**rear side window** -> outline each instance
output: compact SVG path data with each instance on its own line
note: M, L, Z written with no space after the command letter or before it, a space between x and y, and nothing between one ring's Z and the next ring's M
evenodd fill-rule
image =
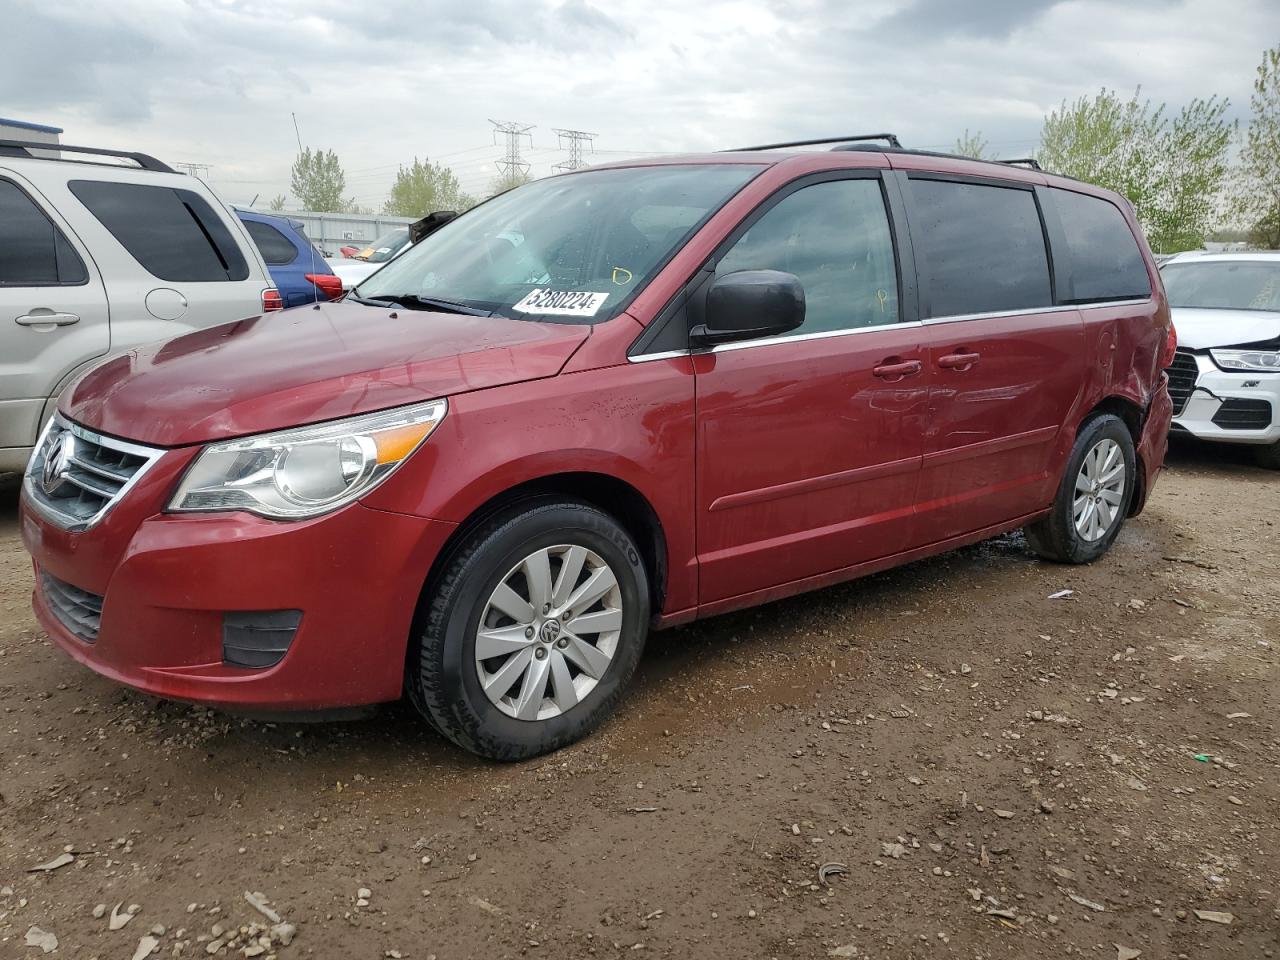
M1043 230L1033 191L980 184L923 179L910 179L912 241L928 310L924 317L940 317L1041 308L1052 305L1049 265Z
M287 237L272 225L260 221L244 220L244 224L267 264L275 266L291 264L297 257L297 249Z
M1058 188L1050 188L1065 236L1071 265L1072 289L1068 303L1085 303L1102 301L1147 298L1151 291L1149 276L1136 239L1119 209L1107 200Z
M60 231L22 189L9 180L0 180L0 286L46 286L83 284L88 278L83 262Z
M249 277L248 264L227 228L204 199L193 191L140 184L81 180L68 183L72 192L143 267L157 278L174 282L239 281Z
M805 289L806 318L797 333L828 332L897 322L899 318L896 266L893 244L879 180L853 179L824 182L805 187L783 198L748 229L723 256L716 268L716 276L743 270L773 269L795 274Z

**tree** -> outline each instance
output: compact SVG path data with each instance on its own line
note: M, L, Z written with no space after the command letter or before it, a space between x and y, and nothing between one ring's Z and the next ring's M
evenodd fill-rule
M325 212L340 212L347 208L348 202L344 202L342 195L345 185L345 176L336 154L332 151L313 150L306 148L297 157L292 168L292 191L305 210Z
M1247 239L1251 246L1268 249L1275 249L1280 248L1280 206L1275 206L1255 222L1248 232Z
M281 212L285 210L287 199L285 195L281 194L277 194L269 203L269 209L274 212Z
M1280 45L1265 51L1257 70L1251 102L1252 113L1241 154L1233 212L1238 220L1250 227L1250 243L1271 248L1280 247Z
M1094 97L1063 104L1045 118L1038 160L1044 169L1119 191L1133 203L1153 249L1162 253L1202 246L1206 234L1214 225L1228 174L1227 151L1235 125L1224 118L1230 103L1215 96L1191 101L1170 119L1163 104L1153 107L1150 101L1140 99L1140 89L1124 102L1112 91L1103 89Z
M384 214L419 218L433 211L450 210L461 212L475 205L475 200L462 192L458 179L452 170L442 164L419 160L415 157L410 167L401 166L383 209Z
M533 179L527 171L511 170L501 174L490 183L490 194L495 195L529 182Z
M981 134L980 130L971 135L966 127L963 137L956 138L952 152L958 155L975 159L986 159L989 143Z

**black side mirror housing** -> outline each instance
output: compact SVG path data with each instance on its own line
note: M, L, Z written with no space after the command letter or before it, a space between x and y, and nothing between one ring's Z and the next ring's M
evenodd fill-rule
M458 212L450 211L435 211L409 225L410 244L416 244L439 228L458 216Z
M744 270L727 274L716 279L706 294L703 322L690 329L690 341L693 346L710 346L730 342L776 336L798 328L805 319L805 297L802 284L794 274L773 270Z

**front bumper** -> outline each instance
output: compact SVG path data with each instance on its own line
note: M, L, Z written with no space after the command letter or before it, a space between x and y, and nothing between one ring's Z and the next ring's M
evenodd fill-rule
M1208 354L1195 354L1194 358L1199 370L1194 387L1183 408L1173 419L1174 428L1205 440L1245 444L1268 444L1280 442L1280 374L1263 372L1224 371L1217 367ZM1269 405L1270 415L1266 416L1263 403Z
M101 524L81 533L68 532L44 519L23 498L20 531L38 573L33 605L39 621L57 645L76 660L112 680L158 696L217 705L266 710L314 710L376 703L399 698L412 619L429 566L454 528L454 524L371 509L357 503L323 517L295 523L274 522L243 513L167 515L158 511L170 486L159 493L139 486L114 507ZM223 617L226 612L301 610L301 622L281 662L260 670L223 663ZM40 573L102 598L96 639L90 643L73 633L55 610Z

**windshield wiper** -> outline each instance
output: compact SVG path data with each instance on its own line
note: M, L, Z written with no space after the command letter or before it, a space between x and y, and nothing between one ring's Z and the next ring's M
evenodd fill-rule
M354 301L364 305L383 307L390 307L396 305L388 300L362 297L356 294L353 289L347 293L345 299Z
M398 304L411 309L436 310L464 315L490 317L494 315L493 311L472 307L462 303L445 299L418 296L414 294L401 294L403 295L386 296L379 299L394 304Z

